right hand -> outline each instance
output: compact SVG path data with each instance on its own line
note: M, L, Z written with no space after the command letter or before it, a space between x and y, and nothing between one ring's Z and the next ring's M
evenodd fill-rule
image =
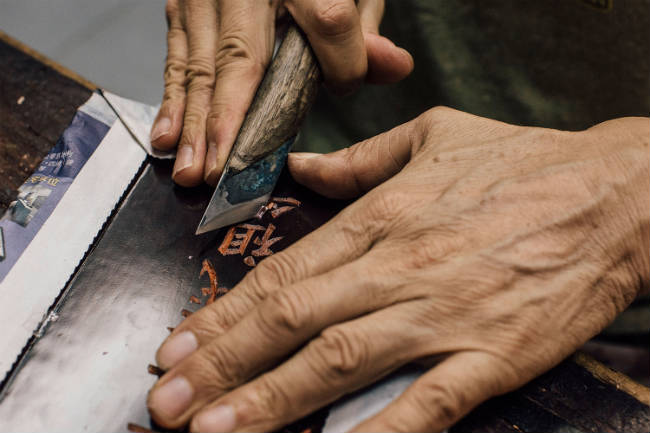
M195 186L204 181L216 185L247 111L271 58L274 46L276 17L288 11L305 33L318 60L327 86L340 93L351 92L363 79L375 83L389 83L401 80L413 70L413 60L409 53L377 33L384 8L384 0L351 0L168 0L166 10L168 22L168 53L165 71L165 88L163 101L151 132L152 146L161 150L172 150L177 147L177 157L172 176L175 182L183 186Z
M295 181L332 198L359 198L325 224L284 250L262 260L229 294L191 315L175 328L156 355L157 363L167 371L149 394L148 406L156 423L173 429L191 423L190 432L273 431L375 381L402 365L415 361L432 367L383 410L354 428L354 432L442 431L486 399L516 389L561 361L613 320L650 281L650 190L648 118L614 119L579 133L518 126L439 107L402 126L327 156L291 154L287 163Z

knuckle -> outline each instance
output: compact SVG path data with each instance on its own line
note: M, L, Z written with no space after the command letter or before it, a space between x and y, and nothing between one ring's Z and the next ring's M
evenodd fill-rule
M206 120L208 128L208 133L212 136L220 137L219 144L227 145L223 140L223 134L229 132L228 128L232 125L240 125L248 107L244 107L243 113L240 107L236 106L231 102L218 97L216 90L210 105L210 110L207 116ZM235 130L230 132L235 135L239 130ZM231 140L235 141L235 136L231 136ZM265 259L260 264L265 262L269 259Z
M197 90L201 90L208 89L212 91L215 79L215 71L213 62L210 59L201 57L192 57L187 66L186 73L188 84L188 91Z
M204 124L206 115L206 109L194 106L188 106L186 110L184 118L183 137L188 143L193 143L202 138L204 134L202 128Z
M354 251L358 246L359 244L366 245L370 245L376 236L376 233L372 230L370 230L367 224L361 222L355 218L346 214L346 218L342 218L339 222L337 226L338 231L341 233L342 245L340 245L350 251Z
M331 222L332 226L331 229L337 233L336 243L343 249L347 251L366 251L373 243L376 239L378 234L376 230L379 226L370 221L366 218L368 213L362 203L357 202L350 207L345 209Z
M260 308L259 315L262 329L271 333L273 337L277 337L278 333L282 335L291 335L301 331L311 323L313 319L312 310L308 302L298 295L296 291L290 292L283 290L278 290L269 295L263 308Z
M203 368L196 369L204 382L216 388L223 389L230 389L239 385L248 379L246 372L243 366L247 364L237 356L237 354L226 345L209 344L201 348L199 352L202 359L199 363Z
M167 0L166 4L165 9L166 16L168 20L168 23L178 16L179 12L179 4L178 0Z
M343 158L347 173L350 175L359 191L364 193L372 189L376 184L374 173L377 169L377 164L367 164L365 161L377 155L377 149L371 141L367 140L356 145L346 148L343 152Z
M181 27L171 23L167 33L167 41L169 52L184 51L184 47L181 46L185 43L185 30Z
M232 292L228 292L219 303L215 303L198 311L209 310L208 316L206 316L206 327L208 330L217 329L223 329L224 333L244 317L256 304L256 302L247 290L240 290Z
M547 145L557 144L562 145L566 142L566 137L573 133L569 131L562 131L549 128L534 127L524 128L523 132L531 142L545 143ZM518 126L514 126L514 128L519 128ZM514 125L508 125L509 127Z
M410 202L412 198L407 190L391 188L393 189L380 190L376 189L371 191L366 195L369 204L367 209L368 215L371 219L372 223L387 228L391 227L396 222L398 222L399 218L402 214L406 204Z
M256 424L263 423L265 420L276 419L289 411L293 404L290 396L287 392L287 387L279 384L273 375L266 374L260 377L256 381L256 385L247 392L241 398L245 403L245 407L253 409L250 411L243 411L241 422L244 425Z
M294 266L296 265L289 260L287 254L283 252L279 252L261 261L255 269L256 277L260 285L272 285L276 286L286 284L293 280L295 276Z
M423 113L424 116L430 119L444 119L456 111L450 107L439 105L441 106L435 106Z
M345 166L345 170L352 180L358 193L364 193L371 189L373 185L369 185L363 180L367 177L364 173L355 168L359 166L364 167L364 164L358 164L359 162L366 158L366 146L359 144L359 145L348 147L342 150L342 158ZM324 182L328 173L323 172L322 177Z
M216 64L217 72L221 72L225 69L235 67L255 77L262 77L270 59L265 56L258 56L251 43L248 39L248 36L242 32L238 31L225 35L220 39L220 43L216 58Z
M164 88L163 101L163 105L172 102L177 103L183 106L185 99L186 94L185 91L185 87L181 84L174 82L166 82Z
M419 138L418 142L423 144L429 142L430 138L439 147L443 148L440 143L453 142L455 141L450 139L458 136L458 130L459 114L463 114L451 108L444 106L437 106L428 110L416 118L413 122L412 129L415 136Z
M411 403L422 413L428 413L433 415L429 419L437 424L450 425L460 418L464 413L465 401L464 397L458 393L451 390L449 387L436 382L423 383L415 392L410 394Z
M187 113L185 116L185 123L183 126L183 134L180 141L179 145L184 146L191 146L193 147L202 144L205 140L205 134L195 125L190 124L187 120Z
M211 103L211 107L209 113L207 117L207 122L212 123L218 125L222 120L226 119L231 112L229 104L224 103L220 101L214 101L214 99Z
M455 112L455 110L451 108L444 106L436 106L421 114L416 120L417 126L421 128L425 131L429 131L433 127L437 125L446 123Z
M348 329L343 328L340 325L329 328L322 333L321 336L310 345L311 351L312 366L315 371L322 375L322 379L327 382L344 380L361 372L367 368L369 361L370 348L366 340L355 335Z
M337 37L350 33L355 27L357 23L355 10L353 4L346 0L317 1L313 14L315 29L317 33L324 37Z
M403 240L407 241L400 249L402 256L406 258L404 265L406 268L414 270L423 269L427 269L448 259L463 247L464 241L463 237L457 235L456 230L452 227L442 227L435 230L435 233L425 236L421 236L421 233L415 233L411 240L408 236Z
M164 71L164 79L166 83L172 83L181 85L185 85L186 77L186 66L185 62L181 59L177 57L170 54L167 59Z
M417 119L414 121L410 121L403 125L390 131L391 137L389 138L396 140L407 140L410 145L410 157L413 158L417 155L426 137L425 130Z
M262 264L267 261L265 260L255 267L255 269L247 274L242 282L242 290L245 286L245 291L240 292L241 288L237 291L241 293L245 292L245 296L255 303L258 303L266 299L269 293L268 287L272 285L269 279L265 276L266 272L262 268Z
M201 340L205 341L206 338L213 338L224 333L226 329L224 325L224 321L220 315L216 313L213 308L204 308L199 310L184 320L175 328L174 333L176 335L181 332L190 331Z

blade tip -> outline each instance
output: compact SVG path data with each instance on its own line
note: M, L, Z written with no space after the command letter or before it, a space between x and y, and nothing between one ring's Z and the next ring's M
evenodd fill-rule
M195 235L200 235L205 233L209 230L206 230L203 226L198 226L195 232Z

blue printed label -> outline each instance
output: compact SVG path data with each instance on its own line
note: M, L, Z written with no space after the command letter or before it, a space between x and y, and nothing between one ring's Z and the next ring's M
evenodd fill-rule
M109 125L81 111L77 111L73 120L37 169L18 190L18 196L0 220L0 283L3 280L53 211L77 175L91 156L109 130Z

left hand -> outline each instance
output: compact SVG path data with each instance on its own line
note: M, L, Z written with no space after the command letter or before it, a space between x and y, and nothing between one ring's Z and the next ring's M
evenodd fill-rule
M324 156L293 155L288 164L296 180L329 196L346 197L367 193L326 224L283 251L264 260L222 299L192 315L178 326L157 352L158 365L169 370L152 389L148 402L153 419L165 427L178 427L191 422L192 431L269 431L286 424L413 361L428 361L433 367L383 410L354 429L358 431L435 431L447 428L485 399L515 389L556 364L609 323L648 282L650 220L647 119L632 118L609 121L585 131L569 132L514 126L439 107L398 128L344 150Z
M165 151L178 148L172 176L177 184L188 187L198 185L204 181L216 185L256 91L271 60L274 46L277 16L290 13L307 37L321 68L326 83L330 88L343 93L353 90L364 80L376 83L396 82L407 76L413 68L413 60L409 53L378 33L384 9L384 0L214 0L167 0L166 11L168 26L167 42L168 50L165 72L165 89L161 106L151 131L151 143L154 148Z

